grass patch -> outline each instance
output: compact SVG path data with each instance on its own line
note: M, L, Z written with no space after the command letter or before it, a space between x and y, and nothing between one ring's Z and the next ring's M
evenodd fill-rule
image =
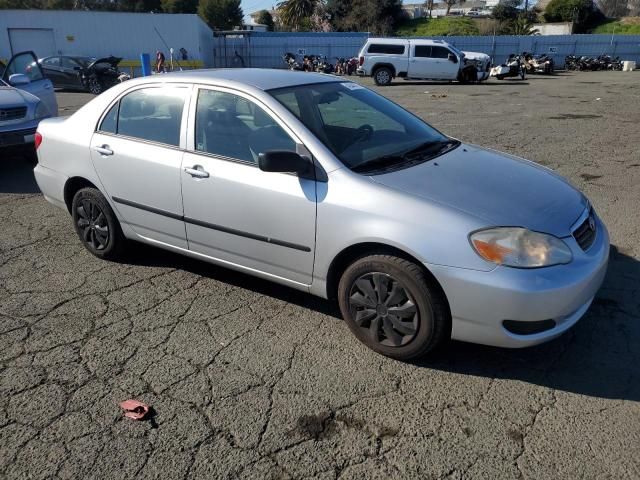
M640 17L628 17L624 19L617 19L607 20L593 29L590 33L597 34L612 34L612 33L624 35L624 34L631 35L640 35Z
M478 28L474 21L470 18L458 17L444 17L440 18L420 18L407 20L400 24L396 31L396 35L401 36L452 36L479 35L480 33Z

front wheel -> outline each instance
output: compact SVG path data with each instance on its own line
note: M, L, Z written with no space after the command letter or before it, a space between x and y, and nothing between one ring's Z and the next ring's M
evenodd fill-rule
M374 351L393 358L406 361L421 357L432 351L450 339L451 326L450 317L443 294L433 280L427 277L421 268L408 260L389 255L371 255L355 261L344 272L338 286L338 298L341 312L348 326L358 339Z
M103 90L103 88L101 84L98 80L98 79L94 77L89 79L88 85L90 93L91 93L95 95L99 95Z
M385 67L381 67L376 70L374 74L374 80L377 86L386 86L390 84L393 78L392 73L390 69Z
M117 218L104 196L96 188L83 188L76 193L72 202L72 216L75 229L81 241L87 250L98 258L109 260L117 260L123 252L126 241Z

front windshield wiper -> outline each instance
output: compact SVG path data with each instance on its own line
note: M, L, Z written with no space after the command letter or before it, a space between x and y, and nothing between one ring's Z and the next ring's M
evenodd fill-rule
M443 141L433 141L425 142L417 146L400 153L381 156L366 161L353 167L352 170L356 172L373 172L394 166L409 166L406 164L413 164L432 159L458 146L460 142L452 139L448 139Z

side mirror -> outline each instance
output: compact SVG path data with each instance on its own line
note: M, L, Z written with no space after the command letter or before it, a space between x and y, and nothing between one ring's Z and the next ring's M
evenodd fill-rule
M259 154L258 165L261 170L267 172L294 173L304 178L314 178L314 174L311 162L297 153L290 151L268 151Z
M454 63L458 63L458 59L457 58L453 53L449 53L448 56L448 60Z
M13 74L9 76L9 83L13 86L21 86L29 84L31 81L29 77L27 75L23 74Z

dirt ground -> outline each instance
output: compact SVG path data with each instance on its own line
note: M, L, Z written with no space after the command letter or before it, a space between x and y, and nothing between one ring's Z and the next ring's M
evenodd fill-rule
M640 72L587 72L472 85L400 82L378 90L448 134L470 142L530 158L561 173L587 194L610 230L613 247L606 282L585 318L559 340L526 350L506 350L453 342L441 355L412 364L396 362L369 351L355 340L328 302L234 272L142 246L137 247L127 263L104 263L86 253L76 237L68 214L49 205L38 192L32 173L33 163L19 155L2 155L0 174L0 478L188 478L323 479L532 478L640 478ZM117 402L134 397L153 405L153 421L137 422L123 419ZM88 94L58 93L62 113L71 113L90 98Z

